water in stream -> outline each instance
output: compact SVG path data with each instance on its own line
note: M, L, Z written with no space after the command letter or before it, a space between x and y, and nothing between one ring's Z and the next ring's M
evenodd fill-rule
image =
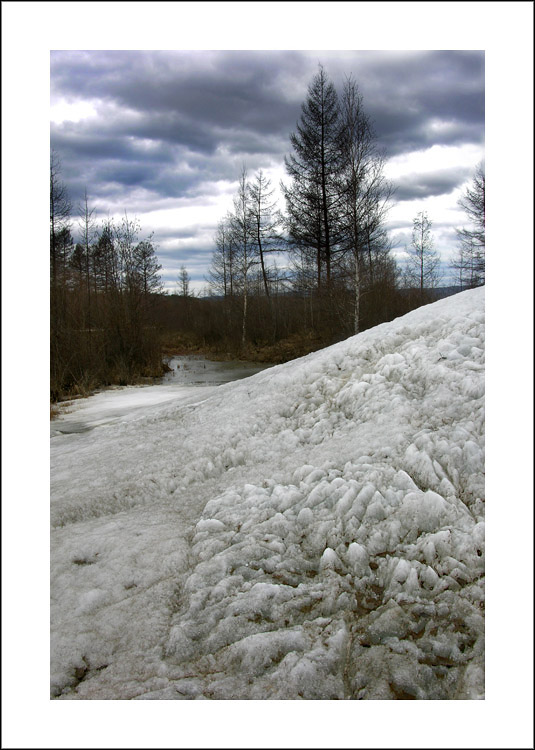
M218 385L247 377L265 369L268 366L257 363L238 361L213 361L201 356L177 356L169 359L168 364L172 369L163 379L163 384L189 385L197 385L201 386Z
M112 422L129 421L142 416L152 407L178 401L185 404L197 402L206 399L219 385L248 377L267 368L267 365L238 361L213 361L201 356L175 356L168 360L168 365L171 369L161 380L153 385L114 387L98 392L87 398L62 403L60 415L49 424L51 437L75 433L82 433Z

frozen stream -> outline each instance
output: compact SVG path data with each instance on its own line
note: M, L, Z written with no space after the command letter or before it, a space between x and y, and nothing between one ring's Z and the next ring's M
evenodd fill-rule
M102 425L120 421L129 421L140 417L148 408L169 404L178 400L185 405L201 402L211 395L219 385L244 378L266 369L266 365L240 361L213 361L201 356L174 356L167 362L172 371L162 378L160 384L135 386L113 387L97 393L87 398L66 402L62 407L62 413L50 423L50 433L52 437L62 434L83 433Z

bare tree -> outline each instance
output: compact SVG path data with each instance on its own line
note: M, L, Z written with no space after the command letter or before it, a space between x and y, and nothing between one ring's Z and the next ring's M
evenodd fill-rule
M340 141L344 160L341 185L344 212L343 223L344 251L352 257L353 273L353 333L359 333L359 317L362 282L362 267L367 259L370 279L373 283L374 253L381 247L389 247L384 223L393 189L384 176L385 157L376 147L376 137L370 121L363 108L363 98L354 79L350 76L345 82L341 102L341 122Z
M186 267L182 264L179 274L177 283L178 289L178 294L182 297L187 299L190 295L190 278Z
M327 289L331 287L331 274L333 257L337 246L337 228L339 204L338 180L342 158L339 141L339 111L338 98L334 85L330 82L324 69L321 65L308 90L308 96L302 107L302 115L295 132L289 136L294 151L285 161L286 171L293 181L289 187L282 186L286 202L289 239L294 249L302 256L303 252L315 254L317 274L317 290L321 291L324 272Z
M234 245L232 237L231 216L228 214L219 222L215 238L216 250L212 256L212 260L207 279L211 289L217 294L222 294L226 300L234 296L235 282L235 270Z
M252 267L257 261L254 246L250 207L250 193L246 169L244 165L239 178L238 190L234 200L234 211L231 216L231 225L233 241L236 248L236 257L242 301L242 346L246 341L249 287L249 274Z
M437 284L439 277L440 256L434 248L434 243L431 233L432 223L426 212L422 211L413 219L412 243L408 250L409 258L406 271L406 275L410 285L419 288L423 300L425 288L434 288Z
M484 165L482 161L476 168L471 187L468 187L458 203L461 208L465 211L472 224L471 228L463 228L456 230L459 241L459 254L451 266L460 272L461 286L475 287L484 284L485 278L485 176Z
M92 245L96 235L96 226L94 216L94 209L89 209L87 190L84 190L84 201L78 206L79 218L79 223L80 244L83 254L84 274L85 282L86 304L86 315L85 326L87 330L91 330L91 299L93 271L92 266ZM90 337L89 339L89 345L91 349Z
M50 253L51 283L52 289L56 289L58 285L59 270L61 262L60 256L62 243L58 239L61 233L70 228L70 219L72 207L65 184L60 181L61 166L58 154L52 149L50 157Z
M255 176L254 182L249 185L250 212L252 239L256 246L260 263L265 294L270 298L270 293L266 263L266 254L280 247L282 238L280 234L281 216L276 207L276 202L272 200L274 192L269 179L265 177L261 169Z
M93 247L93 260L95 271L95 290L107 293L113 289L117 289L119 285L116 240L116 232L112 221L109 217L102 225L98 238Z
M145 303L146 303L151 295L162 291L162 283L160 275L162 267L158 260L152 234L147 239L140 242L134 247L133 256L135 269L138 276Z
M140 230L140 225L138 219L130 219L125 210L125 214L121 220L121 224L114 224L116 246L118 250L118 269L119 285L122 291L128 291L137 288L136 267L136 263L134 254L134 250Z

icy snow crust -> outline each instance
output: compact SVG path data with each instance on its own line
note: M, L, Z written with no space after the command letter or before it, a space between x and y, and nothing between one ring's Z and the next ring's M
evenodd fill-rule
M51 439L52 471L52 696L62 699L381 699L482 699L484 695L484 289L476 289L447 298L316 353L215 390L202 402L152 406L134 420L105 425L85 434L59 435Z

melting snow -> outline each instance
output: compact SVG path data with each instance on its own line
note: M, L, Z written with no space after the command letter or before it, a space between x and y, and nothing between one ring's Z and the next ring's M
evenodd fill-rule
M156 398L132 418L102 423L90 432L52 436L51 651L52 696L61 699L219 700L224 699L360 699L481 700L484 693L484 288L447 298L316 353L237 382L162 403Z

